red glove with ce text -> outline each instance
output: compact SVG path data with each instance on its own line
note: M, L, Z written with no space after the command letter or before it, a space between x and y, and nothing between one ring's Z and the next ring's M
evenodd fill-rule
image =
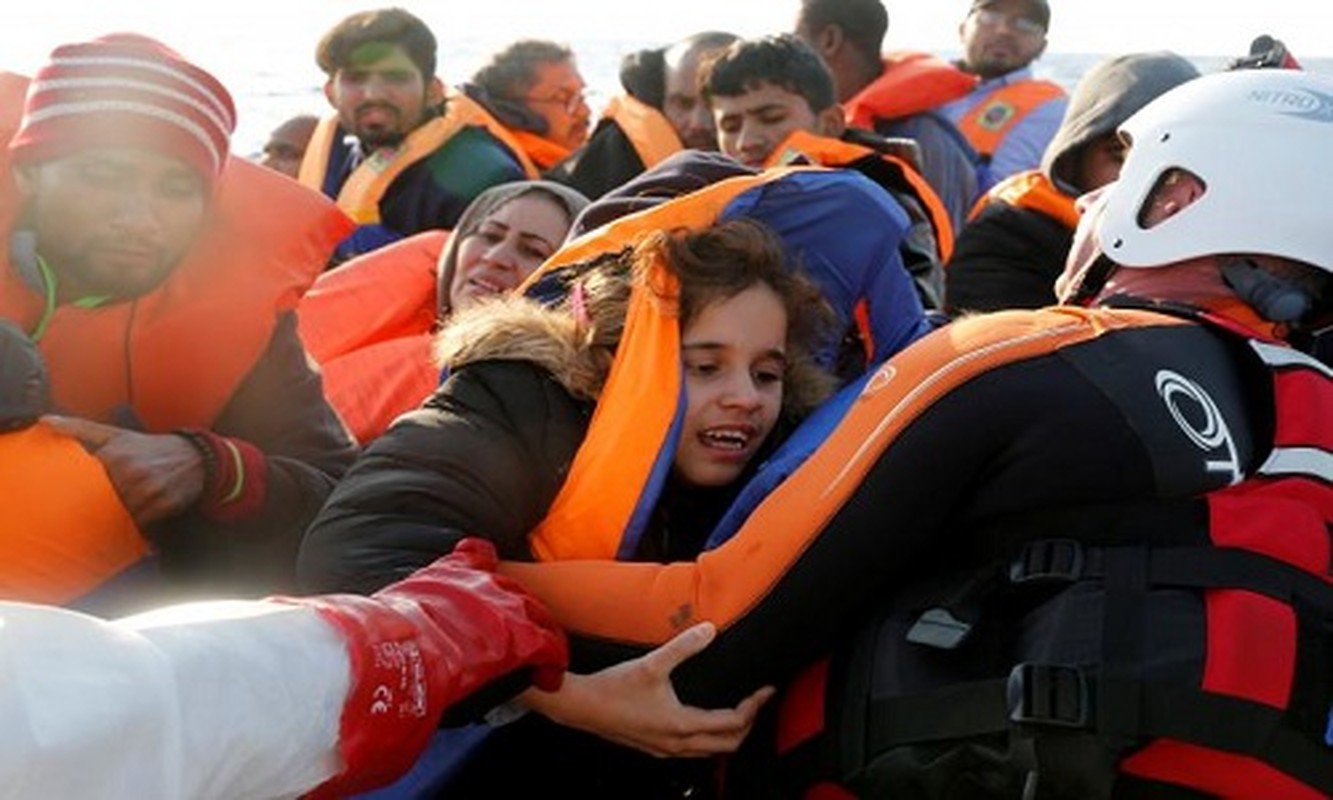
M530 669L531 683L547 691L559 688L568 657L566 640L547 611L513 580L492 573L498 561L494 547L483 539L464 539L451 554L370 596L336 595L285 600L315 608L344 635L353 682L340 719L339 751L344 769L315 790L309 797L325 798L357 793L391 781L407 771L425 748L444 711L488 683L522 669Z

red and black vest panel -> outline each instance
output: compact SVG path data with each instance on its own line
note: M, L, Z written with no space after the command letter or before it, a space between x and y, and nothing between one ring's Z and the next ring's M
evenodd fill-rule
M1271 385L1269 396L1252 400L1269 407L1276 424L1248 470L1228 422L1199 383L1176 371L1157 372L1157 393L1227 485L1201 496L1079 506L1016 517L988 531L986 554L972 569L957 563L887 594L884 608L850 642L793 682L783 701L772 769L783 771L789 784L835 796L895 796L932 785L971 786L981 796L1092 797L1129 789L1243 798L1316 798L1333 794L1333 754L1327 734L1333 698L1327 622L1333 614L1329 525L1333 515L1333 371L1280 343L1251 340L1232 345L1260 366L1254 383Z

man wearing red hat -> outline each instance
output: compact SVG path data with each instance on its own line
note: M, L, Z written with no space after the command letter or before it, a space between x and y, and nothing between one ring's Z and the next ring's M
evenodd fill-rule
M117 496L158 557L106 570L75 603L107 611L103 601L122 586L159 585L161 577L186 578L194 588L262 591L285 587L302 530L353 456L353 445L325 399L295 332L293 307L352 224L326 199L264 169L227 155L236 113L229 93L214 77L151 38L119 34L57 48L32 81L0 74L0 140L9 142L0 160L0 227L9 239L0 261L0 318L13 323L37 344L49 375L53 408L44 424L76 439L101 462Z

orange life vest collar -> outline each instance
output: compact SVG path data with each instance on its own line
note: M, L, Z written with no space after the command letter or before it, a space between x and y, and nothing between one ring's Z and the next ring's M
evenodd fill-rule
M987 156L993 155L1004 139L1018 124L1038 107L1065 94L1063 88L1052 82L1033 78L1005 84L981 98L962 115L958 124L959 129L978 153Z
M228 158L210 208L208 222L184 260L158 288L135 301L107 303L92 309L63 304L51 315L38 347L48 364L54 401L62 411L104 421L126 406L148 430L210 425L266 348L279 313L294 309L299 297L321 271L334 245L352 230L351 222L320 194L306 190L275 172L240 159ZM45 312L45 298L21 277L5 251L0 253L0 315L31 331ZM17 126L26 79L11 75L0 78L0 141L9 141ZM0 156L0 230L11 231L18 217L20 201L6 154Z
M575 457L568 476L545 519L528 539L535 555L542 560L615 559L622 552L626 534L663 449L673 446L668 436L679 407L681 386L678 323L674 302L663 301L661 294L671 295L674 278L660 265L656 265L633 289L624 332L587 433ZM527 279L519 293L548 272L630 247L650 232L680 228L701 229L717 219L730 201L747 190L804 168L772 169L760 175L731 178L706 187L674 201L614 220L566 245Z
M379 204L390 186L407 168L433 154L464 127L482 127L505 144L530 178L540 178L540 171L528 156L520 141L479 104L460 92L450 90L446 96L445 113L418 126L396 147L378 149L356 167L340 189L337 199L338 207L359 224L375 224L380 222ZM329 168L335 140L340 129L337 115L322 119L313 133L298 174L299 183L322 192Z
M991 203L1002 203L1011 206L1033 210L1058 221L1071 230L1077 227L1080 215L1076 205L1076 198L1063 192L1040 170L1029 170L1014 174L991 189L977 204L968 218L974 219L985 206Z
M650 169L671 155L682 150L684 146L672 124L659 110L627 94L613 97L603 111L603 117L614 121L627 138L646 169Z
M547 170L571 154L571 149L539 134L529 131L515 128L510 130L510 134L529 160L533 164L540 170Z
M1186 319L1133 309L1087 309L1063 306L1036 311L1004 312L960 319L920 340L882 365L826 441L763 500L729 541L689 562L658 564L584 560L536 564L505 562L500 568L539 597L565 629L574 634L639 645L659 645L696 621L711 620L721 629L740 619L805 555L887 447L931 405L957 387L1003 365L1036 357L1119 330L1135 327L1192 324Z
M802 130L795 130L772 153L767 166L790 162L794 156L801 155L820 165L833 168L844 168L865 157L874 156L893 166L909 186L928 216L937 241L940 263L947 262L953 253L954 235L952 223L941 199L920 174L907 162L895 156L877 151L865 146L825 136L821 136Z
M946 102L963 97L977 86L977 78L961 70L952 64L931 54L920 52L896 52L884 56L884 69L880 76L845 103L845 114L849 125L873 130L877 119L897 119L930 110Z

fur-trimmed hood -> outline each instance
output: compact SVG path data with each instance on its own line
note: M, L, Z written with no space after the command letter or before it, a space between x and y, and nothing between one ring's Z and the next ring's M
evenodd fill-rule
M434 348L435 361L444 369L456 370L468 364L488 360L528 361L547 371L571 394L586 399L595 399L600 392L613 353L587 346L587 332L580 329L572 316L565 309L548 307L530 298L514 295L484 301L454 315L437 337Z

